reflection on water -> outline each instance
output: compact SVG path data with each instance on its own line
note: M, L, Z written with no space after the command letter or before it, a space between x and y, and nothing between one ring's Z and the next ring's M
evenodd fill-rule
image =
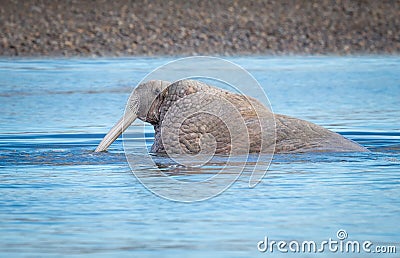
M275 112L294 116L311 121L338 132L370 149L372 153L318 153L275 155L269 171L261 183L253 189L248 187L250 173L244 172L227 191L210 200L191 204L172 202L153 195L131 174L120 139L105 153L92 152L106 132L121 115L131 89L146 73L170 60L166 58L148 59L0 60L0 203L0 254L6 256L54 256L64 254L77 254L99 256L135 256L147 257L172 256L253 257L258 254L256 243L268 235L271 239L320 241L335 236L338 229L346 229L350 239L369 240L378 243L398 243L400 239L399 215L400 211L400 109L398 103L400 96L400 59L396 57L359 57L347 58L325 57L302 57L280 58L253 57L231 59L250 71L265 89ZM211 177L226 165L226 156L216 156L205 167L183 168L164 156L152 156L154 166L141 168L150 177L159 177L161 172L177 180L199 182ZM145 127L146 144L151 145L154 134L151 127ZM233 166L228 168L226 176L237 173ZM145 156L136 155L138 165ZM247 161L251 166L254 161L251 156Z

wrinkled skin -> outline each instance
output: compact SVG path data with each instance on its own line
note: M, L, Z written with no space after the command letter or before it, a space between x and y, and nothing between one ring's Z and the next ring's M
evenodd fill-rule
M131 124L136 117L153 125L155 130L155 139L151 150L155 153L184 154L197 154L203 152L209 152L218 154L273 153L326 152L359 152L368 150L358 144L322 127L306 121L273 113L257 100L253 98L233 93L192 80L185 80L176 82L168 86L168 82L152 81L139 85L135 92L131 95L130 101L131 117L124 122L119 122L106 136L95 151L103 151Z

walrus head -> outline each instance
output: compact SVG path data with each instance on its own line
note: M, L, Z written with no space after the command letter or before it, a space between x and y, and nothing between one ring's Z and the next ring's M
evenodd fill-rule
M125 130L138 118L145 121L150 108L152 104L156 98L170 83L166 81L158 80L152 80L141 84L135 88L129 98L129 108L125 112L124 116L113 126L100 143L96 148L95 152L105 151Z

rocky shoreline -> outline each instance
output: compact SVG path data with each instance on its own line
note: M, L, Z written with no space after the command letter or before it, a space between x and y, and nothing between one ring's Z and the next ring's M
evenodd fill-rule
M22 1L14 0L0 0L0 56L144 56L167 55L245 55L260 54L264 55L285 54L400 54L400 1L380 0L364 0L346 1L342 0L258 1L200 1L188 0L164 1L160 0L134 1L117 1L95 0L90 1L32 0Z

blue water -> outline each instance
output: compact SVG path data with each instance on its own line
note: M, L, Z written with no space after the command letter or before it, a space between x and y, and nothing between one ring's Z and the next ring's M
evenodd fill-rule
M367 147L371 153L344 153L276 155L266 176L256 188L248 188L248 178L245 174L226 191L214 198L202 202L183 203L166 200L153 194L140 184L131 171L124 155L120 139L105 153L93 153L94 149L107 131L123 113L126 101L132 89L145 75L173 58L67 59L0 59L0 255L6 257L58 257L67 255L102 257L263 257L282 254L278 251L261 253L257 249L257 243L266 236L271 240L298 241L312 240L318 242L332 238L337 240L336 232L343 228L348 234L348 240L372 241L375 245L395 245L398 253L382 257L400 257L400 57L367 56L363 57L241 57L228 59L246 68L260 83L267 93L274 112L288 115L311 121L337 132ZM218 171L220 163L207 167L207 172ZM339 256L343 254L326 251L319 256ZM153 137L152 128L148 126L146 135L150 141ZM191 173L190 178L202 177L201 173ZM301 253L295 257L309 257L313 254ZM360 252L357 257L368 255Z

